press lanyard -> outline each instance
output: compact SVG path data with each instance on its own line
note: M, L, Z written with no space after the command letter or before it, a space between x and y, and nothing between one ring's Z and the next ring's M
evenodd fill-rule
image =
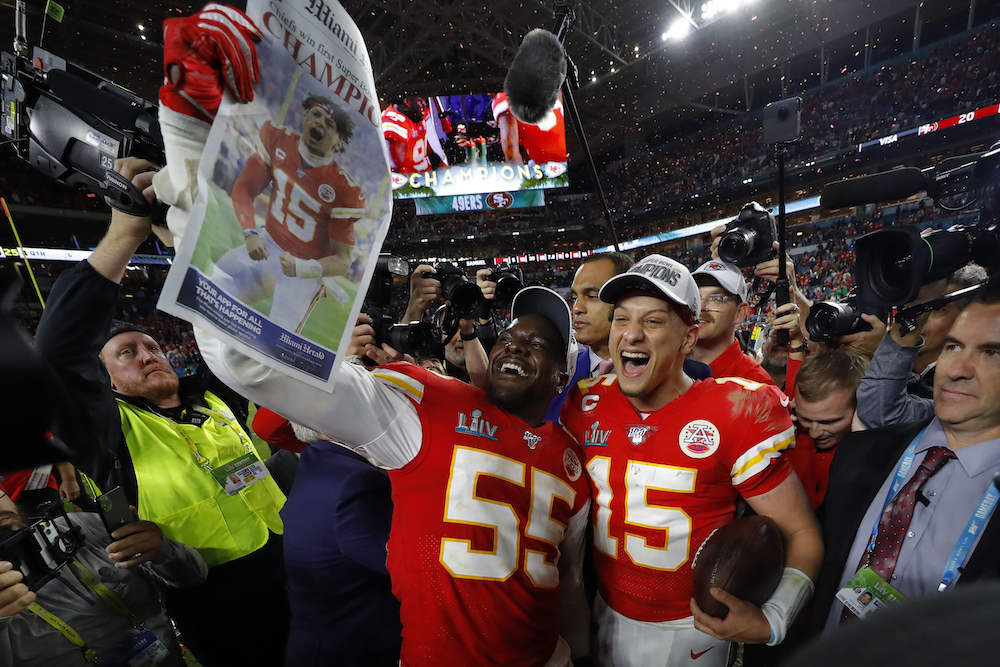
M131 612L126 604L121 598L108 588L92 573L76 559L68 563L72 572L113 610L127 617L134 628L143 630L143 622ZM80 635L73 628L60 618L37 603L33 602L27 606L27 610L32 612L62 634L69 641L82 650L85 659L89 662L97 664L98 658L97 653L85 643Z
M235 423L235 421L219 411L196 406L192 409L200 413L218 420L233 430L237 435L241 443L246 449L248 453L255 454L251 441ZM167 419L171 426L176 432L196 458L198 464L210 473L214 470L208 459L202 455L195 444L173 420Z
M956 544L945 566L937 591L944 591L957 577L960 566L964 563L967 553L980 529L990 518L1000 497L1000 493L990 484L977 508L968 522L965 530ZM904 485L908 473L914 461L916 448L930 426L923 429L907 448L897 469L893 482L888 491L881 511L876 519L866 551L869 558L873 552L882 515Z

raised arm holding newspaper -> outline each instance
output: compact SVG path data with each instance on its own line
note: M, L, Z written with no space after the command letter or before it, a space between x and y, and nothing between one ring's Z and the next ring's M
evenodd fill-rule
M195 327L202 356L222 381L251 399L349 446L390 471L395 507L387 563L403 619L402 665L437 665L445 658L457 664L494 664L560 667L588 654L588 612L582 589L583 536L589 509L589 492L577 445L557 426L544 420L545 409L555 394L564 390L577 355L569 309L561 297L543 287L522 290L511 307L515 318L491 352L485 392L409 364L391 364L371 373L347 363L338 368L332 393L265 364L224 343L219 336ZM200 158L205 134L203 123L169 108L160 108L169 165L155 181L159 196L172 206L168 219L178 245L183 249L188 215L199 192L193 164ZM335 6L341 24L350 20ZM247 11L255 17L253 1Z

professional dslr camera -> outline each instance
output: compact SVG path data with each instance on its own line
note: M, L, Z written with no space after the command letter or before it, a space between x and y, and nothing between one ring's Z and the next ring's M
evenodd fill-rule
M76 553L83 547L85 540L81 527L70 524L61 503L51 502L40 507L36 515L31 517L24 528L15 531L7 526L0 528L0 560L11 562L14 568L20 570L24 576L21 583L33 591L37 591L50 580L58 575L61 568L72 560Z
M737 217L727 223L725 231L719 236L718 253L721 260L743 268L752 266L774 258L776 254L772 244L777 238L775 217L756 202L749 202L742 207Z
M471 282L460 268L450 263L442 262L436 268L436 273L425 272L424 278L435 278L441 282L442 297L449 302L451 311L461 319L473 319L478 317L484 297L480 288L475 282Z
M496 304L506 307L510 305L514 297L524 286L523 272L519 267L513 266L508 263L504 263L496 266L486 279L492 282L496 283L495 298Z
M827 342L836 337L866 331L872 330L872 326L862 319L861 315L864 311L860 308L855 288L850 291L845 298L840 301L826 301L813 304L805 324L810 340L817 342ZM888 312L884 310L874 313L884 320Z
M368 314L372 319L372 326L375 331L375 340L378 345L385 343L399 351L417 357L433 356L439 346L439 335L430 323L424 322L397 323L393 316L381 308L377 307L369 307Z

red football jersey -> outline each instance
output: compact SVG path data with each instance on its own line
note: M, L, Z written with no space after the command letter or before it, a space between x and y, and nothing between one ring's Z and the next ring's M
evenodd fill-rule
M300 136L266 122L259 132L261 158L271 168L273 181L266 219L266 229L277 244L297 258L318 259L331 255L330 239L350 245L355 245L354 223L365 214L366 199L362 189L333 161L326 165L311 167L304 164L299 151Z
M584 379L570 393L563 410L563 424L582 446L593 491L594 557L600 593L610 608L630 618L651 623L690 617L689 600L693 596L692 561L699 547L715 528L732 521L738 494L751 497L771 490L789 476L790 467L780 452L794 441L795 433L785 404L788 400L775 387L733 378L698 380L687 392L644 420L617 387L616 375Z
M551 112L538 124L530 124L517 120L519 138L519 142L526 150L531 160L540 165L551 161L560 162L567 162L567 156L564 116L562 103L560 98ZM509 103L506 93L500 93L494 98L493 105L494 118L498 118L501 114L509 112Z
M394 507L387 562L394 593L401 603L402 637L402 665L410 667L437 665L543 665L556 648L559 632L558 547L571 517L587 505L589 490L576 443L561 429L549 421L536 429L490 403L484 391L409 364L392 364L375 369L374 376L398 389L403 388L416 406L422 426L422 447L415 459L399 470L390 471Z
M390 139L406 143L405 163L395 165L397 173L411 173L425 171L430 168L426 135L426 128L422 122L415 122L397 110L395 106L389 106L383 111L381 119L384 137Z

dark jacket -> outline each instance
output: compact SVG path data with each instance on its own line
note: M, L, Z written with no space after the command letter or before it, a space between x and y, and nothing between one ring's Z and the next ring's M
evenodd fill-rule
M839 587L841 576L858 530L869 531L871 526L860 526L867 510L887 477L892 474L900 456L912 440L931 420L925 420L849 434L839 443L830 471L830 482L823 506L825 512L823 528L825 552L824 559L810 608L810 628L815 635L822 632ZM1000 521L992 520L988 524L975 550L969 556L956 585L961 586L1000 576Z
M70 400L60 400L49 407L54 420L51 431L74 451L77 457L74 462L96 482L103 492L120 485L133 505L137 503L137 487L131 460L122 432L117 397L180 422L199 420L201 416L189 408L194 404L204 404L204 392L209 390L223 400L246 430L248 403L209 374L203 373L182 379L180 392L184 406L176 411L159 410L141 398L120 396L111 390L109 374L98 356L107 339L121 287L97 273L86 259L61 275L53 287L36 333L36 348L65 386Z
M301 466L289 498L281 512L285 528L284 541L287 582L292 618L285 664L298 667L337 665L344 667L395 667L399 663L401 632L398 600L393 596L386 564L387 546L393 508L389 475L346 448L321 439L302 449Z

